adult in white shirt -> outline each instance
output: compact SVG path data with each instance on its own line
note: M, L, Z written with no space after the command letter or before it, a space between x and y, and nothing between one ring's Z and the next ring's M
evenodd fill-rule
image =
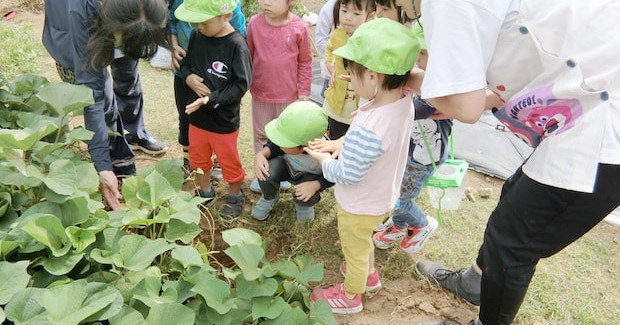
M444 287L462 294L463 290L480 288L479 302L481 307L479 318L469 324L510 324L518 312L539 259L553 255L586 233L620 204L620 77L620 35L615 27L620 19L620 2L612 0L568 1L524 0L415 0L416 13L424 12L424 29L429 56L426 72L412 70L412 87L421 87L421 95L446 116L470 123L476 122L487 105L485 91L487 87L505 100L505 108L499 111L505 124L536 148L526 162L504 185L499 203L489 218L484 237L475 265L467 271L452 272L433 262L421 261L416 265L420 272L437 280ZM411 0L397 0L411 12ZM475 292L465 292L471 294L467 299L476 302ZM431 324L455 324L445 321Z

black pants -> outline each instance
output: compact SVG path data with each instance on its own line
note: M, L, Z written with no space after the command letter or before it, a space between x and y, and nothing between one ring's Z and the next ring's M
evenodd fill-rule
M585 234L620 204L620 165L611 165L599 164L594 193L583 193L556 188L536 182L522 173L521 169L508 179L504 185L499 203L489 218L477 260L477 264L482 268L481 299L480 319L484 325L509 324L513 321L523 300L539 259L552 256Z
M187 104L187 99L189 88L185 83L185 82L182 78L175 75L174 80L174 87L175 101L177 108L179 116L179 128L178 143L183 146L189 146L189 139L188 135L189 125L189 115L185 112L185 108Z
M281 180L282 181L288 181L294 185L309 181L318 180L321 176L316 174L297 172L290 167L283 156L279 156L269 160L269 177L264 181L258 181L264 198L270 200L275 198L278 193ZM306 202L302 202L296 198L294 192L292 194L294 202L302 206L313 206L320 201L320 191L318 191Z
M328 124L329 136L330 140L336 140L340 138L345 135L350 125L348 124L342 123L331 118L328 118Z

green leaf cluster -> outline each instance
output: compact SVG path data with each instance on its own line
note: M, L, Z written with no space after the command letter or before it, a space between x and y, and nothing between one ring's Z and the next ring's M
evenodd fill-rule
M219 265L209 253L213 249L197 242L202 215L199 206L203 200L181 190L184 179L180 161L162 160L123 182L124 210L105 211L98 190L99 179L93 165L84 158L84 142L93 134L82 128L71 128L69 122L93 101L89 88L62 83L52 83L39 76L21 76L11 83L0 77L0 275L0 324L6 320L16 324L264 324L335 324L333 316L325 303L312 303L309 299L309 282L322 280L324 268L309 257L297 256L287 260L268 261L265 256L266 244L258 234L248 229L234 228L221 233L229 247L224 251L235 263L233 267L216 269L210 264Z

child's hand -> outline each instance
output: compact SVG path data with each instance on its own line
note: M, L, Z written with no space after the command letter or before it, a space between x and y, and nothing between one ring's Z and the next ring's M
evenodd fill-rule
M196 99L193 103L192 103L186 106L185 113L189 115L199 109L202 105L206 105L208 103L209 99L209 97L207 96Z
M333 76L331 77L330 78L328 82L328 86L329 88L333 88L334 86L334 78Z
M307 101L309 100L309 96L304 95L300 95L299 97L298 95L298 100L301 101Z
M266 179L269 175L269 166L267 158L260 152L256 155L255 154L253 171L256 178L261 181L265 181Z
M331 153L331 157L335 159L338 157L341 151L343 138L335 140L325 140L320 138L318 139L312 140L308 142L308 147L313 150L320 152L324 152Z
M320 190L320 183L315 180L313 181L309 181L303 182L294 186L295 193L295 197L299 200L303 202L307 202L316 192Z
M351 77L350 75L346 75L342 74L337 77L341 80L343 80L347 82L351 82Z
M173 47L171 53L171 59L172 57L171 64L171 68L173 72L176 72L179 68L180 70L180 61L186 56L186 52L185 51L181 46L177 45Z
M186 78L185 83L200 97L204 97L210 94L210 90L207 86L203 84L203 78L195 74L191 74Z
M308 147L304 147L304 151L312 157L321 163L325 160L328 159L332 158L332 156L330 153L326 152L322 152L315 150L313 150Z

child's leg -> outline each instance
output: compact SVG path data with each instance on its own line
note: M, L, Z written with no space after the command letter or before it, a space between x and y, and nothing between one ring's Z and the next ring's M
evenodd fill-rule
M282 156L280 156L268 160L269 166L269 175L265 181L259 181L263 196L265 199L270 200L274 199L278 194L281 181L289 181L290 179L287 168L286 162Z
M196 173L196 182L199 188L204 191L210 191L211 187L210 173L213 165L211 160L212 150L210 137L213 133L202 129L190 124L189 129L190 148L189 146L190 165L193 170L202 169L203 173Z
M253 146L255 154L261 150L263 146L267 141L267 137L264 130L266 124L278 117L280 113L284 110L289 103L266 103L252 98L252 114L253 136Z
M245 172L242 166L237 147L237 141L239 133L239 129L233 132L226 134L222 134L206 131L209 132L210 144L222 169L223 178L229 185L229 194L233 195L237 195L241 193L241 185L245 176ZM208 160L211 160L211 156L209 156Z
M183 148L185 150L189 148L189 116L185 112L185 108L187 101L187 87L186 87L183 79L175 75L174 80L174 88L175 102L177 109L179 117L179 129L178 142Z
M406 166L401 185L400 195L397 207L392 218L395 225L402 229L411 226L419 228L423 227L427 224L426 215L413 200L418 197L427 180L431 176L433 169L432 165L427 166L417 163L409 158Z
M369 270L374 267L374 263L370 263L371 254L374 249L372 238L372 231L385 217L385 215L374 216L368 215L357 215L346 212L338 205L337 210L338 230L342 249L345 259L347 268L345 277L344 286L346 292L349 298L355 294L363 294L366 289L366 283Z

